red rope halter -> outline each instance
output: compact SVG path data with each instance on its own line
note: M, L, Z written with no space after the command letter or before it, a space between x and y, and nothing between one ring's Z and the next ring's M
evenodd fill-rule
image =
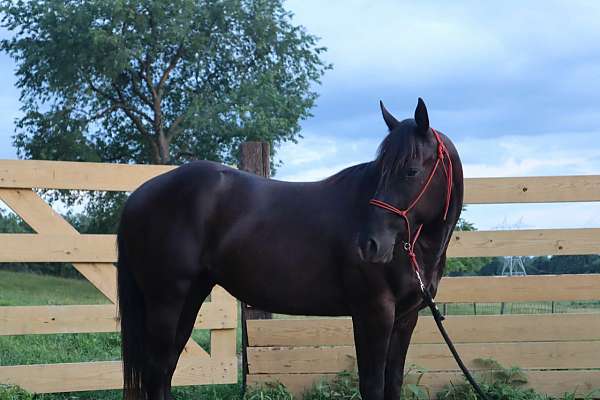
M452 182L453 172L452 161L448 150L437 131L432 128L434 134L438 144L437 149L437 160L426 181L420 192L407 208L403 210L399 209L388 203L374 198L370 200L369 204L382 208L403 218L406 222L408 234L408 240L403 244L413 268L417 274L421 287L424 288L419 272L420 270L414 250L414 246L422 230L423 224L419 225L413 237L408 216L409 211L414 208L428 188L439 166L442 165L446 179L447 185L443 219L446 220L451 198L453 180ZM448 160L447 164L444 160Z

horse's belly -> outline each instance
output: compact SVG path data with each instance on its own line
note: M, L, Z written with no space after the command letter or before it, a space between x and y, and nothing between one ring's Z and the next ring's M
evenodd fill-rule
M275 313L302 315L349 315L342 283L342 269L334 263L314 257L314 252L309 253L297 247L282 254L272 250L254 251L242 247L225 253L229 255L224 257L214 265L214 273L215 281L240 300L258 308Z

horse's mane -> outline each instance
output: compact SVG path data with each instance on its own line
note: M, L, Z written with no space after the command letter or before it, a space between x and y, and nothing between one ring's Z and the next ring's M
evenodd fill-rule
M418 149L417 142L412 129L395 129L388 133L378 148L375 160L371 162L363 163L348 167L329 177L324 179L325 182L338 182L348 177L352 177L359 173L361 173L367 168L374 165L380 177L381 184L386 185L400 169L404 167L409 159L416 157ZM401 123L414 123L414 120L406 120Z
M363 163L351 166L344 169L338 172L331 176L324 179L323 181L329 183L338 182L347 178L355 176L357 173L361 173L372 164L368 162L369 163Z

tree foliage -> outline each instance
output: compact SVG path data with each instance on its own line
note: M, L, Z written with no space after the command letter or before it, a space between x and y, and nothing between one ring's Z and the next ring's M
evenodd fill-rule
M526 270L528 274L577 274L600 273L600 255L558 255L550 257L535 257L528 259L525 264Z
M467 258L464 257L460 258L452 258L448 259L444 273L446 275L452 276L469 275L474 275L478 273L478 271L490 261L490 257L469 257ZM475 231L476 229L474 224L460 217L454 230L461 231ZM463 206L463 213L466 209L466 206Z
M18 132L14 142L22 158L174 164L200 158L233 163L238 143L247 140L266 140L275 145L298 138L300 120L308 117L317 95L312 89L329 66L321 58L325 49L318 46L318 39L303 28L292 23L291 14L283 8L282 0L135 0L54 0L20 1L1 0L2 25L14 34L13 38L1 41L1 48L15 59L24 117L17 122Z

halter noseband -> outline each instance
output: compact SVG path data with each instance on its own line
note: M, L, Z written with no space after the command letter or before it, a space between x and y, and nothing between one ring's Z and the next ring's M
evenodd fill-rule
M438 327L453 356L467 379L482 399L487 400L488 398L472 376L460 358L442 323L444 318L437 307L429 289L425 286L421 277L420 270L414 251L414 247L424 224L419 225L412 240L411 235L410 223L407 216L409 211L416 205L428 187L439 165L442 165L447 179L446 196L443 220L446 220L452 191L452 180L453 174L452 161L447 148L438 133L432 128L438 144L437 149L437 159L435 164L427 179L425 184L417 196L406 209L401 210L383 201L376 199L371 199L370 204L384 209L401 217L406 221L408 233L408 241L404 243L404 250L406 251L419 283L424 301L430 309ZM446 158L448 161L447 166L445 162Z
M437 131L431 127L437 141L437 160L426 181L420 192L407 208L403 210L399 209L388 203L374 198L369 201L369 204L382 208L403 218L406 222L408 234L408 239L404 244L404 250L406 251L412 266L415 271L422 290L424 289L424 285L420 275L420 269L414 251L414 246L421 232L423 224L420 224L411 240L412 233L408 216L409 211L415 207L429 186L437 170L439 165L442 165L447 180L445 204L443 220L446 220L451 198L453 170L451 158L448 150ZM447 165L445 160L448 160Z

